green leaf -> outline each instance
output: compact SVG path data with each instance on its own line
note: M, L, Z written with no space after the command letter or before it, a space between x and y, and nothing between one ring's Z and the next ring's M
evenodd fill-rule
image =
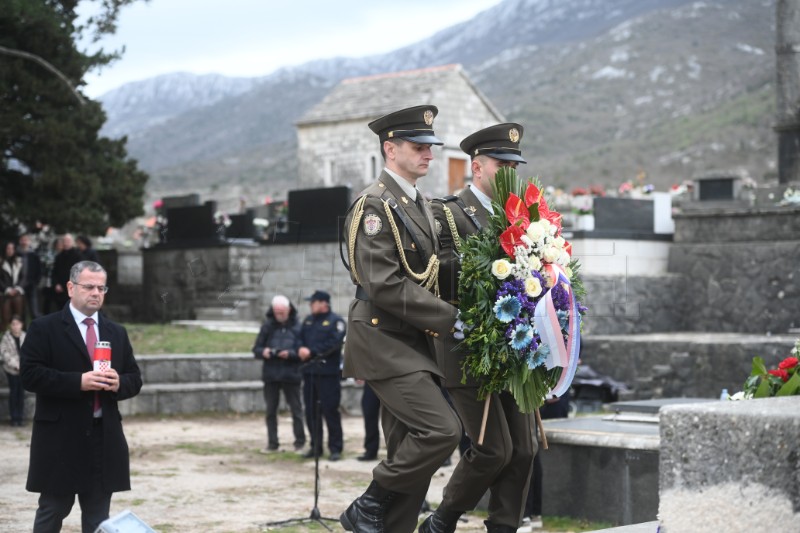
M795 373L788 381L783 384L777 392L776 396L787 396L800 394L800 374Z
M769 380L763 379L756 390L753 396L755 398L765 398L770 397L770 385Z
M751 376L762 376L767 375L767 370L764 361L761 357L757 356L753 358L752 365L752 369Z

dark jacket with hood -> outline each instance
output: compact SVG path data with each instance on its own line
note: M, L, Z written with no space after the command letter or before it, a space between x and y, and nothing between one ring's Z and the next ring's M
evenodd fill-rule
M253 351L255 358L263 361L262 378L264 382L300 383L302 378L301 371L301 361L298 355L300 326L297 319L297 310L290 302L290 312L286 323L280 323L276 320L271 305L266 314L267 319L261 328L252 351ZM263 358L263 351L266 346L270 348L273 354L269 359ZM289 350L289 355L288 359L279 358L276 353L283 350Z

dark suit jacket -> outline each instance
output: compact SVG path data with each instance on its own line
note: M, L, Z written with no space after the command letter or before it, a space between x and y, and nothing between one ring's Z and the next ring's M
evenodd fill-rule
M24 389L36 393L36 405L32 434L28 478L26 487L28 491L60 494L74 494L86 491L91 484L92 458L89 443L93 420L93 391L80 391L81 374L92 369L92 363L80 332L67 304L60 313L54 313L35 320L31 323L25 342L22 346L21 375ZM103 479L105 489L111 492L130 489L129 461L128 446L124 435L117 402L139 394L142 384L141 376L126 330L100 313L98 321L99 340L111 342L112 366L119 374L120 386L117 392L100 392L103 415Z
M449 222L447 220L444 209L445 205L450 210L459 236L462 241L469 235L476 233L478 229L471 218L455 200L449 197L431 202L431 206L436 222L436 227L441 249L440 255L441 263L439 272L440 288L443 298L457 304L458 277L461 270L459 255ZM471 387L477 386L477 381L468 373L466 383L461 383L463 375L462 369L464 353L456 351L444 355L443 359L444 365L442 369L445 377L445 386L449 388L462 386ZM475 217L483 230L488 225L489 213L472 191L471 186L463 190L457 195L466 207Z
M409 199L391 176L385 172L359 196L367 196L363 217L357 222L354 259L350 267L354 281L353 269L357 271L368 300L354 299L349 310L343 376L370 380L379 380L421 371L441 375L433 339L449 337L456 318L456 308L442 300L408 276L398 257L398 248L383 201L393 199L410 220L410 230L394 213L390 215L398 230L400 242L410 267L416 273L422 273L430 256L438 252L432 215L427 207L421 212L413 199ZM354 213L352 208L345 221L345 235L349 242ZM366 219L376 222L367 230ZM423 249L419 254L414 237Z

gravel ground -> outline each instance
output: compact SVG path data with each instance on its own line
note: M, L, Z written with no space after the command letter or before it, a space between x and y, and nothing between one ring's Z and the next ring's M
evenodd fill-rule
M124 420L124 426L131 452L132 490L115 494L112 499L111 516L128 508L159 533L196 532L326 531L315 522L273 527L264 526L267 522L309 517L314 506L314 461L303 459L291 450L291 418L280 418L280 439L286 451L269 455L258 453L264 446L266 433L263 418L258 415L220 415L163 418L133 417ZM337 518L335 522L325 522L334 531L342 531L337 516L368 486L375 463L356 461L362 451L363 422L360 417L344 416L345 451L342 461L330 462L325 454L320 460L320 491L318 507L323 517ZM0 447L2 454L0 465L0 532L31 531L38 495L24 490L27 472L30 428L29 424L21 428L0 427ZM429 502L437 505L453 467L442 467L433 478L428 495ZM81 532L78 502L64 524L63 532ZM484 531L481 515L469 515L457 531Z

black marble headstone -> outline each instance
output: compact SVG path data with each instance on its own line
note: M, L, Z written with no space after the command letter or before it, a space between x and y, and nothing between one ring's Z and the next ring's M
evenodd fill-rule
M595 231L611 230L644 233L652 233L654 229L654 214L653 201L649 200L609 197L596 197L594 201Z

